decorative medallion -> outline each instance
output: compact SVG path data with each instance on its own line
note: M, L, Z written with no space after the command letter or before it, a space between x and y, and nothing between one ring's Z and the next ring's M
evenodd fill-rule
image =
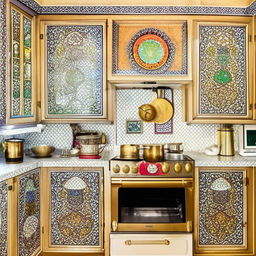
M167 70L170 66L174 58L175 51L175 47L171 40L167 35L167 34L160 30L155 28L145 28L136 33L132 38L129 43L128 48L128 53L131 64L138 72L150 74L154 74L161 73Z

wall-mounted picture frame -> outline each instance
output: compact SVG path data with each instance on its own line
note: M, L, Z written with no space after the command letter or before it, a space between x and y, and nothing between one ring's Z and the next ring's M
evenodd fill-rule
M126 120L126 133L129 134L141 134L143 131L143 125L141 120Z

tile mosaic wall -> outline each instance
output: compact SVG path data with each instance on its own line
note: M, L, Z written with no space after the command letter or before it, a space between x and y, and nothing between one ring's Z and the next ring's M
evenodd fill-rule
M178 142L183 142L186 151L204 151L204 148L213 144L216 143L216 135L217 125L188 125L184 122L182 122L182 89L173 89L174 97L173 103L175 112L173 122L173 134L154 134L154 123L143 123L143 134L126 134L126 119L139 119L137 112L138 107L143 104L148 103L152 100L153 94L151 90L143 90L137 89L133 90L117 90L117 100L116 113L117 119L116 124L81 124L82 128L88 130L95 130L105 132L109 144L108 149L113 149L115 145L130 143L155 143ZM49 124L41 134L35 133L26 135L25 138L27 147L40 144L50 144L58 148L70 148L72 143L72 130L68 124ZM166 97L170 99L171 95L170 90L167 90Z

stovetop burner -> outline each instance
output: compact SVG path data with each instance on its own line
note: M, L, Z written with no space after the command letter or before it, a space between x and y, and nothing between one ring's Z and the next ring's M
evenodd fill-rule
M120 158L118 155L110 160L110 171L112 177L132 177L151 176L170 177L179 178L181 177L186 178L190 178L193 176L194 168L194 160L188 156L182 154L166 153L164 161L156 162L156 163L144 161L142 158L136 159Z

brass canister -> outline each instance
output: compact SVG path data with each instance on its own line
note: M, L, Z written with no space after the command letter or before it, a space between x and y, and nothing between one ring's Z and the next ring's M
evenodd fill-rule
M217 134L217 144L218 144L220 148L220 153L218 153L222 156L232 156L235 154L234 147L234 131L232 127L232 125L230 125L224 124L226 125L221 125L219 129L218 127Z
M12 139L7 139L2 143L3 147L3 151L5 152L5 158L7 163L20 163L23 161L24 149L24 140L22 139L10 138Z
M143 145L143 159L148 162L159 162L164 160L164 145L162 144L145 144L147 145Z
M126 159L139 159L139 145L135 144L124 144L120 146L120 157Z

